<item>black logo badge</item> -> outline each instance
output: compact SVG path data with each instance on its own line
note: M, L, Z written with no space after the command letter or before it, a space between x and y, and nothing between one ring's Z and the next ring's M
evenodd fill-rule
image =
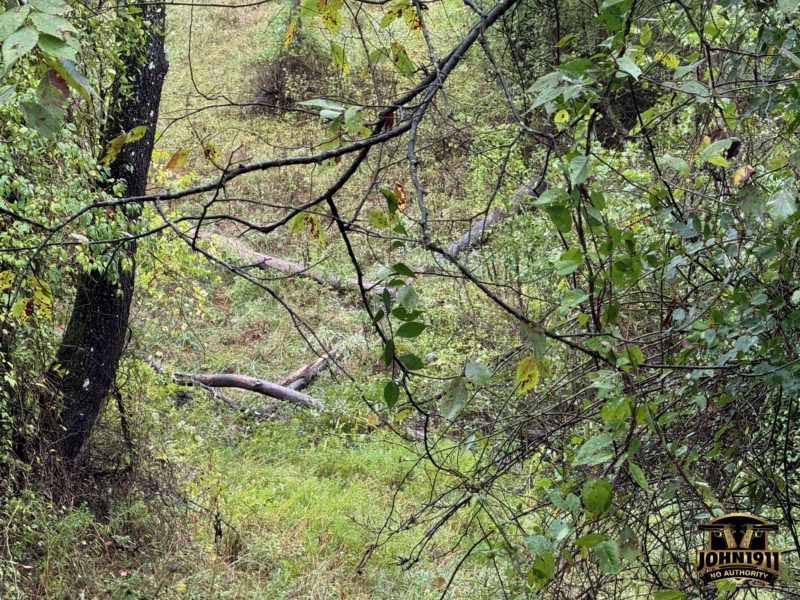
M770 549L768 533L777 531L778 527L755 515L744 513L731 513L713 519L707 523L698 525L699 530L707 532L707 545L705 549L698 550L695 570L703 583L710 584L723 579L732 579L738 583L748 580L755 580L771 586L780 574L780 551Z

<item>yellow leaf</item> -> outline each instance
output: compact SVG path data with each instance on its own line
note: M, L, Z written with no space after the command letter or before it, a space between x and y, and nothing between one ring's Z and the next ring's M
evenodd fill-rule
M554 122L558 124L562 124L567 123L570 117L569 112L564 109L557 111L554 117Z
M9 269L4 271L0 272L0 292L10 287L14 280L14 274Z
M319 217L314 214L305 214L305 220L309 232L321 247L326 247L326 240L319 221Z
M175 152L167 163L164 168L167 170L174 170L178 169L182 167L186 164L188 157L190 151L182 149Z
M125 143L130 143L135 142L139 140L144 136L148 128L145 124L132 129L127 133Z
M755 169L750 165L744 165L735 171L733 175L733 182L735 186L740 188L744 186L752 177L755 173Z
M534 356L528 356L520 361L517 366L515 376L515 383L518 385L516 393L519 395L524 393L535 387L539 380L539 370L540 362Z
M396 181L393 188L393 193L399 209L403 210L407 203L407 195L403 185Z
M206 158L212 162L216 162L219 157L219 152L216 146L209 144L204 147L204 153Z
M102 165L108 166L112 164L117 158L123 146L126 142L128 135L129 134L125 133L116 137L110 142L108 147L100 162Z
M284 49L288 48L292 41L295 33L298 22L298 18L296 16L291 22L288 27L285 34L284 39L283 45Z
M680 61L676 55L672 53L664 54L660 52L656 54L656 60L661 62L665 67L672 69L676 69L680 65ZM661 54L661 56L658 55Z

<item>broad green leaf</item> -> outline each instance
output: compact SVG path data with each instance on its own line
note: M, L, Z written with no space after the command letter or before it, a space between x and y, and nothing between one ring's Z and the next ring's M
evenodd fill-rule
M787 187L784 187L773 195L767 202L767 209L774 222L779 224L797 212L797 206L796 197L792 190Z
M614 575L620 572L621 568L620 554L617 542L613 540L608 540L597 545L593 549L599 560L600 570L607 574Z
M407 311L411 312L418 305L419 298L417 293L412 286L404 285L397 292L397 300Z
M636 368L644 361L644 356L642 351L639 346L632 345L625 348L625 357L628 361L630 365Z
M33 24L39 32L59 38L63 40L69 35L74 35L78 32L71 23L62 17L55 15L43 13L32 13L31 20Z
M637 80L642 73L641 69L638 66L634 60L626 54L624 56L617 58L617 64L620 70L625 73L631 76Z
M70 6L61 0L30 0L30 5L35 9L41 12L57 15L63 15L67 13Z
M576 539L575 544L581 547L585 547L589 548L608 540L609 536L597 533L590 533L582 536Z
M391 365L393 361L395 349L395 345L392 340L388 340L384 348L382 357L384 362L387 366Z
M11 85L8 85L0 87L0 106L7 104L15 95L15 87Z
M782 13L787 16L793 14L797 9L800 2L799 0L778 0L777 4Z
M516 392L519 395L524 393L535 387L539 380L539 375L540 361L532 356L528 356L520 361L517 366L515 373L515 382L518 386Z
M36 45L38 38L38 33L35 28L28 26L14 32L5 39L2 46L2 52L5 70L8 71L17 60L32 50Z
M416 276L412 269L402 262L399 262L392 265L392 270L397 274L405 276L414 278Z
M391 42L390 46L392 62L395 66L402 74L409 75L415 71L415 68L407 53L406 49L400 44L396 42Z
M97 95L90 83L78 70L74 62L68 59L62 58L58 58L55 65L56 70L65 78L68 83L89 101L92 95Z
M45 53L55 58L62 58L70 60L76 60L77 52L73 46L54 36L46 34L40 34L38 41L39 48Z
M421 359L415 355L411 353L406 353L398 356L398 360L409 370L417 370L422 369L424 365Z
M468 361L466 364L464 373L467 380L476 385L482 385L489 381L491 377L491 372L487 367L476 361Z
M556 265L556 273L562 276L566 276L577 270L583 263L583 255L579 248L573 248L563 253Z
M594 465L606 462L614 457L613 442L613 438L611 434L600 434L592 437L584 443L578 451L572 464L575 466L586 465Z
M57 132L60 128L61 119L43 106L37 102L21 102L20 107L25 117L26 123L32 128L36 130L43 136L48 138Z
M344 122L347 133L353 136L357 135L360 131L364 122L364 115L361 107L351 107L346 110L344 114Z
M656 592L654 596L654 600L686 600L686 594L678 590L670 589L668 590L663 590Z
M341 112L345 110L343 106L335 102L325 99L312 99L298 102L297 104L303 106L309 106Z
M563 206L546 206L544 209L553 222L559 232L566 233L571 232L572 222L571 214L568 208Z
M641 30L639 36L640 43L644 46L647 46L650 42L652 38L652 31L650 25L646 24Z
M47 110L51 112L54 116L59 117L63 116L63 110L69 98L70 93L68 84L56 71L51 69L44 74L38 86L36 92L38 102Z
M647 491L650 491L650 486L644 473L642 469L636 464L630 461L628 464L630 474L633 480L642 488Z
M2 42L21 27L30 12L30 9L28 5L23 5L11 9L0 15L0 42Z
M531 571L537 580L544 581L551 579L553 576L555 568L555 558L551 552L545 552L537 556L531 568Z
M349 75L350 71L350 68L344 49L339 45L334 42L330 42L331 52L332 58L334 63L339 69L344 76Z
M418 322L406 322L397 329L396 334L397 336L405 338L413 338L419 336L427 326L426 324Z
M454 421L462 412L469 400L469 397L464 377L456 377L450 383L444 397L441 410L444 417L450 421Z
M592 515L597 516L601 516L609 510L612 502L613 492L610 482L606 478L588 480L584 485L582 489L581 499L586 510Z
M385 385L383 393L384 400L388 408L393 408L397 402L399 398L400 390L398 385L393 380L389 380Z
M585 181L591 172L591 166L592 168L590 157L584 155L580 155L575 157L570 161L569 170L571 184L575 186Z

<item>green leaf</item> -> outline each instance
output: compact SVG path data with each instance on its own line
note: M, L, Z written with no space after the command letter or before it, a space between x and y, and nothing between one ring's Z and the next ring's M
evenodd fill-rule
M571 214L568 208L563 206L546 206L544 209L553 222L559 232L568 233L571 231L572 221Z
M570 162L569 171L571 184L575 186L585 181L591 172L591 162L589 156L580 155L573 158Z
M418 305L419 298L417 293L412 286L404 285L397 291L397 299L401 306L410 312Z
M67 36L71 34L76 35L77 31L71 23L62 17L44 13L34 13L30 16L33 24L40 33L47 34L65 40Z
M360 131L364 122L364 117L363 110L359 107L352 107L345 110L344 117L345 128L348 133L353 136L357 135Z
M25 117L26 123L45 137L48 138L57 132L60 128L61 119L43 106L37 102L24 102L19 105Z
M392 340L388 340L385 345L383 352L383 360L386 365L389 366L392 364L395 350L395 345Z
M343 106L339 104L329 100L325 99L311 99L308 100L297 102L298 105L305 106L309 106L341 112L345 110Z
M412 322L414 321L405 323L398 328L395 334L399 337L408 338L413 338L419 336L428 325L418 322Z
M613 494L612 487L609 481L604 478L599 479L592 479L586 482L582 489L581 498L586 511L595 516L601 516L607 512L611 506Z
M517 366L515 373L515 382L517 386L516 394L520 395L528 391L536 386L539 380L539 371L540 361L532 356L528 356L520 361Z
M23 5L11 9L0 15L0 42L4 41L9 36L20 28L29 14L30 10L29 6Z
M670 589L668 590L663 590L656 592L654 596L654 600L686 600L686 594L678 590Z
M467 390L464 377L456 377L451 382L445 394L441 408L442 414L445 418L452 422L459 416L465 407L469 400L469 396Z
M415 68L404 47L400 44L396 42L391 42L390 47L392 61L395 66L402 74L409 75L415 71Z
M650 491L650 487L646 477L642 469L636 464L630 461L628 464L630 474L633 480L642 488L647 491Z
M632 345L625 348L625 356L628 360L629 364L636 368L644 361L644 356L642 351L639 346Z
M614 575L620 572L621 568L620 555L619 548L617 542L613 540L609 540L599 544L593 548L599 560L600 570L607 574Z
M575 544L581 547L585 547L589 548L608 540L610 538L606 535L595 533L590 533L582 536L576 539Z
M794 214L797 210L796 196L787 186L775 193L768 201L766 205L768 212L774 221L779 224Z
M476 361L468 361L465 366L465 376L469 382L478 385L482 385L489 381L491 377L491 372L487 367Z
M614 451L612 445L614 437L610 434L600 434L592 437L584 443L578 451L572 464L575 466L586 465L594 465L606 462L614 457Z
M412 269L402 262L398 262L393 265L392 266L393 271L397 274L405 276L414 278L415 274Z
M800 4L799 0L778 0L777 3L779 9L787 16L793 14L797 9L799 4Z
M36 45L38 38L38 32L32 27L28 26L14 32L5 39L2 46L2 54L6 73L14 63L20 58L32 50Z
M643 46L647 46L650 42L652 38L652 31L650 25L646 24L641 30L639 36L639 41Z
M56 70L65 78L68 83L88 100L93 95L97 95L90 83L78 70L74 62L68 59L58 58L55 64Z
M573 248L563 253L556 265L556 273L562 276L566 276L577 270L583 263L583 255L579 248Z
M383 392L384 400L388 408L393 408L396 404L399 398L400 390L399 386L393 380L389 380L386 384Z
M531 568L531 571L534 575L536 579L545 581L551 579L553 576L555 568L555 558L551 552L545 552L537 556Z
M75 60L77 53L76 49L71 45L56 37L46 34L40 34L38 41L39 48L45 53L55 58L63 58L71 60Z
M332 59L334 63L339 69L342 74L346 76L350 73L350 69L344 49L339 45L331 41L330 43Z
M398 359L407 369L412 370L417 370L422 369L424 365L421 359L415 355L410 353L406 353L399 356L398 355Z
M7 104L15 95L16 90L14 86L10 85L0 87L0 106Z
M617 64L620 70L625 73L631 76L637 80L642 73L641 69L638 66L635 61L626 54L621 57L617 58Z
M51 69L44 74L37 88L36 93L38 102L47 110L55 116L60 118L63 114L63 109L67 102L70 94L68 84L56 71Z
M30 0L30 5L35 9L41 12L57 15L64 15L69 10L69 6L61 0Z

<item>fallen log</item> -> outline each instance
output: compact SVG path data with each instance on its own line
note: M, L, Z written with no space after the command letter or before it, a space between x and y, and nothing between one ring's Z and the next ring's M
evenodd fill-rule
M485 214L463 235L448 246L448 252L455 258L460 253L483 244L486 240L491 229L511 215L519 213L522 208L522 201L528 197L538 198L547 188L547 184L542 178L536 177L519 188L511 198L508 209L499 207Z
M250 391L288 402L302 408L322 411L324 407L322 402L294 389L272 382L244 375L234 374L203 374L181 373L175 372L172 377L175 382L182 385L190 385L197 384L211 388L236 388Z
M279 385L296 390L302 389L308 385L319 372L324 367L332 360L336 358L340 348L337 347L299 368L286 377L279 381Z
M350 289L358 290L359 286L357 278L348 278L341 280L334 275L323 276L312 271L301 264L264 254L254 250L240 240L226 237L216 234L212 235L201 231L200 237L212 239L227 249L232 250L251 265L264 270L272 270L300 277L328 287L337 292L341 292ZM394 295L395 289L376 282L364 281L364 289L369 293L380 295L385 289Z

